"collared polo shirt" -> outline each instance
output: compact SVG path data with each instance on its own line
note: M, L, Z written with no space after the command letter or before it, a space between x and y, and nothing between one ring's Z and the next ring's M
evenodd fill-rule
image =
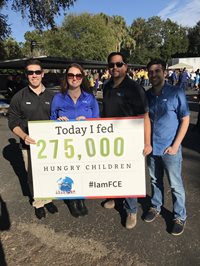
M10 106L8 112L8 124L10 129L12 130L17 126L21 127L23 131L27 133L28 135L28 121L45 120L49 120L50 118L50 108L52 97L53 99L54 92L43 87L42 91L38 96L33 90L28 87L25 87L14 95L11 101ZM22 142L22 147L26 147L28 146L24 144L24 141L20 139L21 144Z
M60 93L58 93L54 96L51 107L51 119L55 121L58 117L65 116L69 119L75 119L80 116L84 116L87 118L98 118L99 116L99 108L98 103L96 99L93 94L82 91L82 92L76 103L74 103L74 102L68 93L64 94Z
M155 95L151 89L146 92L149 104L149 114L151 122L152 130L151 128L152 136L153 155L163 155L166 148L172 145L174 141L178 131L182 118L189 115L189 110L188 105L184 91L178 86L173 86L166 82L162 89L161 94L158 96Z
M103 117L121 117L134 116L141 115L147 112L148 112L148 106L144 89L137 83L131 79L126 75L126 76L123 81L119 84L119 86L114 88L112 79L106 83L103 89Z

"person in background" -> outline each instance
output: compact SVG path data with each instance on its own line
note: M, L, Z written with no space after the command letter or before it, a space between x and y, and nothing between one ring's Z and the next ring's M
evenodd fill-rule
M102 76L101 75L101 80L103 83L109 80L110 78L110 74L108 69L105 69L105 70Z
M148 87L149 85L149 83L148 72L146 68L144 71L144 87Z
M12 75L8 75L7 77L6 88L6 92L7 98L11 99L15 93L16 93L14 80Z
M195 90L199 91L200 79L200 72L198 68L197 71L194 73L196 73L195 82Z
M160 59L154 59L147 65L149 77L152 87L151 89L146 92L149 105L149 114L151 122L151 142L153 150L152 153L147 156L147 164L151 180L152 190L151 207L145 215L144 221L149 222L154 221L161 211L164 200L164 184L163 179L165 171L168 178L171 189L173 204L173 227L171 231L171 235L179 235L183 233L186 220L185 193L181 172L182 170L182 156L181 143L187 131L189 124L189 110L184 90L177 86L173 86L166 82L165 78L167 74L166 69L166 63Z
M126 60L123 54L119 52L112 52L107 58L109 71L111 75L111 79L106 83L103 89L103 117L127 117L131 116L144 115L145 140L143 153L145 156L151 152L150 135L150 122L148 114L148 109L147 102L144 89L135 81L130 78L127 73L128 67ZM126 198L124 202L124 207L126 211L127 215L125 228L130 229L134 228L137 222L137 198ZM104 208L111 209L115 207L116 199L109 199L104 204Z
M29 183L33 198L32 177L31 165L30 154L30 145L37 143L32 139L28 132L28 121L41 120L49 120L50 116L50 107L51 101L53 97L53 92L45 88L42 83L42 79L44 76L44 72L41 65L40 61L33 59L31 59L26 62L25 73L27 77L28 81L28 86L22 89L15 94L12 99L10 105L8 112L8 124L10 129L20 138L21 148L26 170L27 170ZM46 215L45 208L52 214L58 212L57 207L53 204L51 200L43 200L33 199L32 204L35 209L35 214L38 219L45 218Z
M194 89L196 76L196 73L192 70L190 78L190 85L191 89Z
M179 85L183 90L187 90L188 84L189 78L190 80L190 75L186 69L185 67L182 71L181 73L180 71L179 80Z
M99 108L98 103L91 91L87 80L84 74L84 70L79 64L73 63L66 70L66 75L63 84L61 88L61 92L58 93L54 96L51 107L51 119L54 120L66 121L71 120L81 120L89 118L99 118ZM81 199L75 200L67 200L66 202L72 215L72 216L76 217L83 216L88 214L88 210L85 204L85 201Z
M172 85L176 85L178 81L178 77L175 69L171 75L171 80L172 84L171 82Z

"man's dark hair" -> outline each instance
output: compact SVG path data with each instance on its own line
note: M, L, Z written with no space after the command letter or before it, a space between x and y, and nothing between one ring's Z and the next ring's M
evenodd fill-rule
M31 65L39 65L41 69L43 69L42 66L41 62L37 59L31 59L33 58L29 59L25 62L25 68L26 70L28 66Z
M108 64L110 62L112 57L118 55L122 57L123 62L127 64L127 61L124 55L125 54L123 54L120 52L113 52L109 54L107 60Z
M149 70L149 69L152 65L159 64L161 65L163 70L166 70L166 62L163 60L159 58L154 58L156 59L152 59L147 65L147 69Z

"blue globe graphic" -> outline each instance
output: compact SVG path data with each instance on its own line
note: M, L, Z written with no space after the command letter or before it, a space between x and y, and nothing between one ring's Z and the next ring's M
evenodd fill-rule
M69 177L63 177L65 178L61 178L57 181L59 181L59 189L62 191L66 192L70 192L72 190L72 186L74 183L74 181Z

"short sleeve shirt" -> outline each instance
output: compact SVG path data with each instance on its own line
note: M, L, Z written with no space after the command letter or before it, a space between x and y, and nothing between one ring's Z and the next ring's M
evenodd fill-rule
M188 105L184 91L180 87L171 85L166 82L162 90L161 95L157 96L153 93L151 89L147 91L147 95L149 106L149 114L151 122L152 141L153 151L153 155L163 155L166 148L172 145L174 141L178 131L182 118L189 115L189 110Z
M103 91L103 117L120 117L135 116L142 115L147 112L148 112L148 106L144 89L137 83L131 79L127 76L126 76L119 86L114 88L112 79L108 82L105 85Z

